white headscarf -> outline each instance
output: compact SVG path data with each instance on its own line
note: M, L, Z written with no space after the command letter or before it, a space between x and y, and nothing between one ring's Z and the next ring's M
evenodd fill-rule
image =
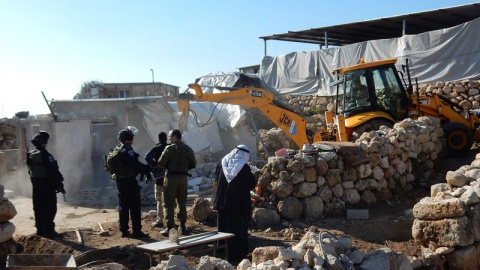
M249 159L249 151L246 145L239 145L234 149L222 159L222 169L228 183L229 183L233 180L248 161Z

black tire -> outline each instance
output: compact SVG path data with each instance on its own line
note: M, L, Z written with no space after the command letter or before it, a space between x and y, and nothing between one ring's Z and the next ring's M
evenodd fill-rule
M461 156L469 151L473 144L473 132L467 126L462 123L456 122L452 122L445 124L443 128L444 130L447 148L447 154L451 156Z
M351 142L355 142L364 132L375 131L379 130L380 126L384 125L390 128L392 128L394 124L394 123L384 118L375 118L369 120L362 124L356 127L350 139Z

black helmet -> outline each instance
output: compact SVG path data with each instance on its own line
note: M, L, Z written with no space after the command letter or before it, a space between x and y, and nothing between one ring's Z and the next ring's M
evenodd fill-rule
M43 144L47 144L50 137L50 136L47 132L40 130L39 132L35 134L31 141L34 146L40 146Z
M134 134L137 133L138 129L132 126L128 126L127 128L120 130L118 134L117 139L122 142L126 140L131 140L134 138Z

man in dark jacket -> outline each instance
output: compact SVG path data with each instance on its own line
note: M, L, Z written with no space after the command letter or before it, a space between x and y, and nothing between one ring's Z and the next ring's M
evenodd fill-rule
M33 188L32 197L35 220L35 225L37 229L36 235L52 238L61 236L55 230L55 225L54 220L57 210L57 199L56 195L57 191L66 194L63 183L63 177L59 170L57 162L53 156L46 150L46 146L50 137L48 133L44 131L39 131L30 142L37 148L27 153L27 164Z
M156 222L152 223L152 227L156 228L160 228L164 226L163 221L164 216L163 199L163 185L165 172L164 169L156 168L158 160L162 154L164 150L167 145L167 134L164 132L159 132L158 137L159 143L148 152L145 157L146 162L152 167L154 178L155 176L155 196L157 204L157 217Z
M235 233L235 236L227 240L228 252L228 261L234 264L238 263L248 255L248 226L251 213L251 203L250 190L253 190L256 184L255 178L252 173L250 167L247 163L249 159L249 151L246 145L239 145L223 158L218 164L216 168L215 177L218 185L216 190L214 207L217 211L217 224L219 232Z
M134 136L134 131L137 128L129 127L120 131L117 138L121 142L119 156L120 170L114 174L116 174L116 182L118 191L119 203L119 228L122 233L122 237L127 237L131 236L135 238L144 238L149 236L142 232L141 217L141 208L140 187L138 184L136 177L139 174L149 175L151 167L138 161L138 155L132 147ZM131 217L133 234L130 234L129 229L129 216Z
M164 200L165 216L167 223L167 228L161 232L162 235L167 236L169 235L169 231L175 226L174 214L177 203L179 208L178 218L180 221L180 230L182 234L185 234L187 228L186 227L187 214L186 210L187 188L187 182L188 170L192 169L196 167L196 160L193 150L181 140L182 136L181 132L177 129L169 131L169 136L171 144L166 147L158 162L158 167L166 169L166 175L164 181Z

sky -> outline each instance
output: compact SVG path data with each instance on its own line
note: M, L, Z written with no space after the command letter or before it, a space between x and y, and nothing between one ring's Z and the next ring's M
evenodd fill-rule
M294 1L278 0L237 1L189 0L165 1L159 0L139 0L135 1L109 0L0 0L0 118L11 117L18 111L29 111L31 115L49 113L42 91L48 100L70 100L80 89L83 82L97 80L106 83L147 82L155 81L179 86L182 91L197 78L212 73L237 71L241 67L260 64L264 53L264 41L258 37L314 28L418 12L473 3L472 1L451 0L421 1L416 0L388 1L348 0L344 1L298 0ZM267 53L270 57L297 51L311 51L320 49L318 45L279 41L267 41Z

